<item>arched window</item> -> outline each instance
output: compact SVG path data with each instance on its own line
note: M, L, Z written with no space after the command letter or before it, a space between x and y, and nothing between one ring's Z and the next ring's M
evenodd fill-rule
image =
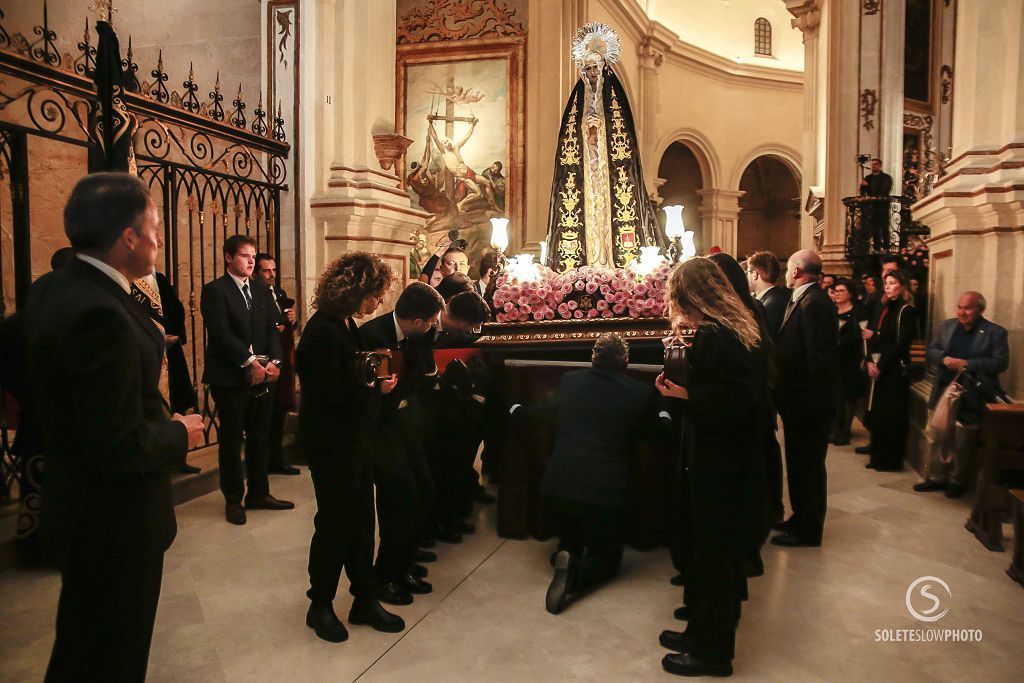
M764 17L756 19L754 24L755 42L754 51L755 55L768 56L772 56L772 28L770 22Z

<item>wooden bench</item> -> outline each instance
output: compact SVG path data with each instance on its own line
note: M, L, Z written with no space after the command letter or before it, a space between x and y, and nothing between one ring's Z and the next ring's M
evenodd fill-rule
M1009 493L1014 503L1014 552L1012 560L1005 573L1024 588L1024 489L1010 489Z
M980 468L977 481L977 494L975 504L965 526L990 551L1003 551L1002 536L1002 523L1009 506L1008 479L1024 479L1024 404L987 404L983 418L980 436L982 443Z

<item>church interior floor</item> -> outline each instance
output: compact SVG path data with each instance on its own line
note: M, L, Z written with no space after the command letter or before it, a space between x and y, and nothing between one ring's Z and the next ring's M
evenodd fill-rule
M670 616L682 597L667 581L673 573L666 551L626 552L620 577L553 617L544 610L544 595L552 572L547 561L555 543L497 538L493 505L477 509L478 532L456 546L438 544L439 561L429 566L434 593L394 610L408 622L403 634L382 634L357 625L344 644L323 643L304 625L307 551L315 505L307 469L301 477L272 477L273 493L298 502L294 512L252 511L248 525L239 529L224 522L221 494L214 492L178 506L179 536L168 554L149 667L150 681L644 681L670 678L660 668L659 631L684 626ZM784 549L769 545L764 550L766 575L752 580L737 636L736 680L821 681L901 680L905 681L1018 680L1024 665L1024 591L1004 574L1010 555L986 551L963 527L969 503L911 491L915 473L878 473L863 468L865 460L849 447L832 447L829 454L829 509L824 545L817 549ZM0 574L0 681L41 680L51 646L59 580L51 571L8 570ZM920 623L909 615L904 596L912 581L926 575L942 578L950 588L949 613L935 624ZM875 642L875 629L981 629L981 642ZM335 607L345 621L350 599L343 584Z

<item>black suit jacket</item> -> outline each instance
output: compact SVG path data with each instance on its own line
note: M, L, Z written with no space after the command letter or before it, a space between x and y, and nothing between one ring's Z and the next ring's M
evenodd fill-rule
M414 399L417 393L432 387L437 375L437 370L433 355L433 343L436 331L432 330L418 337L406 337L401 351L403 368L396 388L384 400L384 407L389 408L396 408L401 401ZM360 327L360 335L367 349L390 349L394 351L400 348L394 319L393 310L370 321Z
M629 476L629 460L640 437L652 438L661 432L657 413L658 397L653 382L643 382L623 372L591 368L564 373L553 395L535 404L518 409L513 415L513 422L547 417L554 420L554 444L541 482L541 492L546 496L603 507L618 508L624 506Z
M775 286L766 293L761 301L764 307L765 314L769 332L773 340L777 338L785 312L788 303L791 297L791 291L783 287Z
M43 427L46 452L46 485L43 495L44 536L58 566L62 566L77 544L109 544L140 551L166 551L176 533L168 468L183 465L188 446L186 428L168 419L158 386L165 340L146 313L117 283L93 266L76 258L66 269L42 276L32 287L26 311L27 357L34 401Z
M366 348L360 339L360 333L352 319L343 320L318 311L307 321L296 351L296 369L302 388L298 421L298 439L303 452L312 463L319 464L318 459L344 457L366 457L366 436L373 432L380 407L380 392L357 383L353 369L356 354Z
M834 305L823 290L814 283L804 291L788 318L784 318L775 346L775 356L778 375L776 386L776 405L783 417L801 415L809 420L828 419L834 410L834 385L838 377L838 321Z
M251 355L265 355L280 360L282 351L277 325L279 316L267 288L250 281L249 285L254 307L249 311L242 293L231 276L226 274L202 287L201 307L207 338L203 383L229 388L242 388L247 386L246 370L241 367Z

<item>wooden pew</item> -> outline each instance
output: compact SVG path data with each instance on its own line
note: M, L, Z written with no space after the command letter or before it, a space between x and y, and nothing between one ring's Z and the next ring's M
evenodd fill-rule
M1002 536L1002 522L1007 511L1009 497L1007 491L1008 478L1024 479L1024 404L987 404L982 422L981 435L982 444L980 470L978 476L976 501L965 527L990 551L1003 551Z

